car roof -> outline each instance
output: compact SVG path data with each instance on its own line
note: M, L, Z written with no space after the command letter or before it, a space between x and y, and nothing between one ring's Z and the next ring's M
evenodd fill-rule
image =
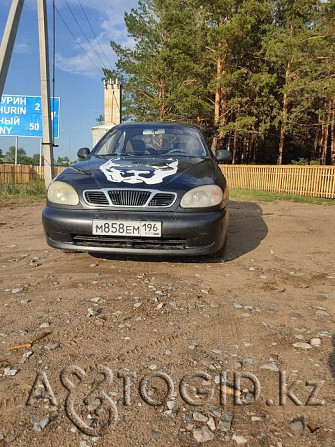
M117 128L130 127L140 127L154 125L154 126L175 127L181 127L179 126L194 128L200 130L196 125L178 122L163 122L157 121L159 122L125 122L113 127L114 130L117 126Z

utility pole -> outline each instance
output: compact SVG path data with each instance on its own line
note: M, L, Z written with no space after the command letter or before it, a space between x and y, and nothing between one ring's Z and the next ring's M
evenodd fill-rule
M47 187L53 179L53 146L51 127L50 96L49 62L49 55L47 17L46 0L37 0L39 37L40 59L40 72L41 86L42 108L43 144L44 154L45 183Z
M4 33L1 44L0 51L0 99L1 99L8 71L12 53L16 36L21 14L24 2L24 0L13 0L8 17Z

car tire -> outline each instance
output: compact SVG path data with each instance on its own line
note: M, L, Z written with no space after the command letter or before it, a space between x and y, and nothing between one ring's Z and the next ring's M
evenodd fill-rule
M220 259L224 260L225 254L226 256L227 248L227 237L226 237L224 242L221 248L216 252L211 255L211 257L216 259Z

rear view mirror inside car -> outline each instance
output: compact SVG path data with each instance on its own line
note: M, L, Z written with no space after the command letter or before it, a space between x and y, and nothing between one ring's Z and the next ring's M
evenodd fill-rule
M143 131L143 135L161 135L165 134L165 129L144 129Z

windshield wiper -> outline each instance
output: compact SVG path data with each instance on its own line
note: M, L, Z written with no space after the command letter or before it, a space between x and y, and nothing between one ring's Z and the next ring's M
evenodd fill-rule
M126 154L114 153L112 154L96 155L95 156L95 157L102 158L108 158L112 157L117 158L121 158L131 156L142 155L140 154Z

